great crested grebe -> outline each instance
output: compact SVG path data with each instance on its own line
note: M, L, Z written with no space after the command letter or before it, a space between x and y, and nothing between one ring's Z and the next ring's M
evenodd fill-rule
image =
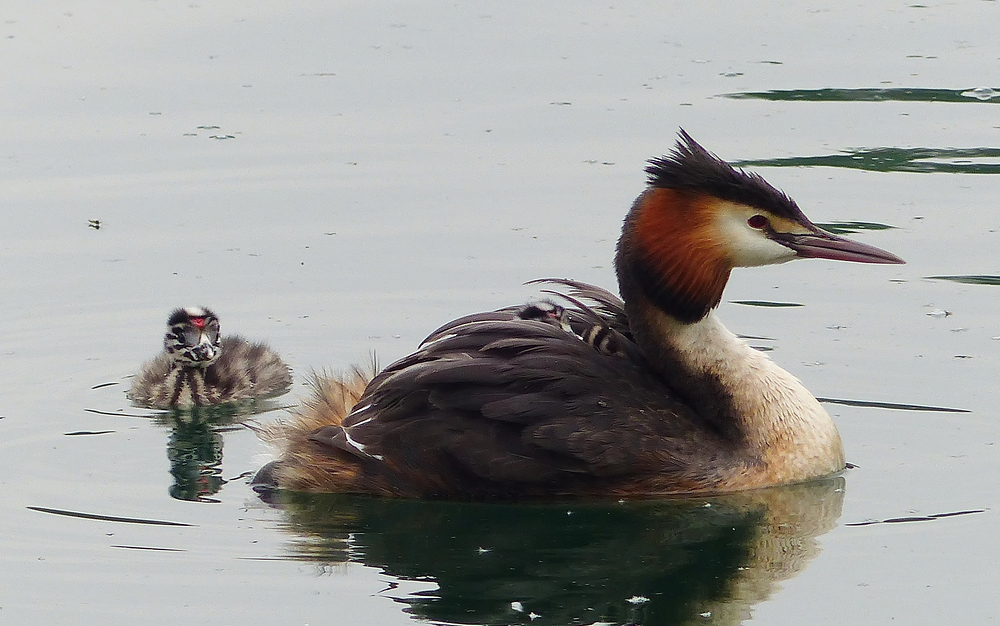
M894 254L824 232L805 217L794 201L755 174L732 168L682 131L673 153L649 162L647 189L636 199L624 222L615 262L622 300L600 288L568 280L549 281L568 287L567 308L549 301L463 317L435 330L416 351L373 377L358 370L345 378L316 377L314 395L287 421L264 434L282 447L281 457L258 472L257 483L300 491L362 493L386 496L441 498L508 498L569 495L616 496L724 492L802 481L835 473L846 467L838 429L823 408L797 379L728 331L714 313L732 268L782 263L797 258L820 258L871 263L904 263Z
M194 406L206 406L254 398L271 397L286 392L292 382L289 368L273 350L263 343L248 341L240 336L221 337L219 321L213 312L203 307L187 307L174 310L168 319L163 352L143 365L127 395L136 404L151 408L184 408Z

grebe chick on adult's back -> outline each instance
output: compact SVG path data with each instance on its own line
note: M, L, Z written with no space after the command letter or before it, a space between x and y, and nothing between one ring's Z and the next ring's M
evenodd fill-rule
M650 161L648 185L626 216L615 260L622 300L599 288L571 281L554 281L570 287L567 309L549 302L468 316L445 325L426 339L417 352L394 363L372 379L358 372L344 378L318 378L315 395L286 423L271 428L269 435L283 448L281 457L259 473L259 482L292 490L438 498L510 498L567 495L624 496L732 491L807 480L843 470L845 463L840 436L829 415L797 379L729 332L714 313L732 268L780 263L797 258L822 258L871 263L903 263L888 252L826 233L809 221L790 198L756 175L736 169L709 153L684 132L671 155Z
M143 365L127 395L134 403L151 408L181 408L212 405L254 398L274 397L287 391L292 382L289 368L273 350L263 343L249 342L241 336L221 337L218 317L205 307L187 307L174 310L168 319L163 352Z

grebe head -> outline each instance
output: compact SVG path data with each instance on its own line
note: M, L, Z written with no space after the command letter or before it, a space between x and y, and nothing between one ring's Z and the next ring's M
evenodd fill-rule
M672 154L651 160L647 170L649 188L637 199L625 221L616 262L623 293L637 287L653 303L682 322L695 322L719 304L731 269L781 263L798 258L821 258L868 263L904 263L902 259L881 249L833 235L812 224L789 196L771 186L760 175L735 168L700 146L683 130Z
M164 348L173 361L187 367L207 367L217 361L221 354L221 341L219 320L209 309L202 307L187 307L174 310L167 321L168 330L164 338Z

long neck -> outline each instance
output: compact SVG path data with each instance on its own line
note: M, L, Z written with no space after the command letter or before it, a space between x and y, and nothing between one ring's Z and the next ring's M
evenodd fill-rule
M712 311L695 323L683 323L661 310L641 295L629 297L624 291L631 330L650 363L678 396L711 427L731 442L737 453L752 465L757 466L760 485L799 481L840 471L844 465L842 443L835 425L824 409L796 378L778 366L765 354L751 348L727 329Z

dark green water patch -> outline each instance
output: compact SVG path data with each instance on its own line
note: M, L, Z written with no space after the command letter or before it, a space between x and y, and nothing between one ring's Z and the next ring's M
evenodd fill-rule
M842 154L733 161L733 165L740 167L834 167L881 172L1000 174L1000 163L977 161L977 159L1000 159L1000 148L897 148L881 147L850 150Z
M113 545L110 547L117 548L135 550L140 550L162 552L184 552L184 550L173 548L143 546L121 545Z
M932 280L942 280L965 284L998 286L1000 283L1000 276L994 275L956 275L952 276L943 275L939 276L929 276L924 278Z
M35 511L52 514L85 519L137 524L168 526L181 526L188 527L193 525L184 523L168 521L138 518L124 517L82 512L64 510L45 507L31 506L25 508Z
M899 517L880 520L868 520L861 522L846 523L845 526L865 526L877 524L886 524L915 522L932 521L940 519L966 515L983 513L987 509L976 509L972 510L967 510L925 515Z
M722 94L722 97L733 99L755 99L773 101L836 102L884 102L888 101L905 102L988 103L1000 103L1000 92L989 88L960 89L879 88L843 89L829 88L821 89L775 90L756 92L742 92Z
M877 231L895 229L895 226L878 223L857 221L836 221L828 223L820 223L816 225L828 232L836 234L855 234L862 231Z
M969 410L952 408L890 402L870 401L845 399L827 398L816 398L820 403L836 404L848 406L870 408L879 408L897 410L919 411L930 412L967 413L971 412Z
M741 300L739 301L730 301L731 303L749 306L776 308L801 307L805 305L798 303L776 302L769 301L747 300Z
M741 588L769 589L798 571L819 552L816 537L833 527L840 514L845 481L837 478L722 497L610 502L575 501L555 503L501 504L397 500L349 496L278 493L276 503L285 510L292 539L290 560L306 559L326 566L347 562L359 562L401 579L436 583L438 589L401 599L415 618L433 623L468 624L640 624L645 625L702 623L704 613L749 614L750 606L768 596L733 593Z

